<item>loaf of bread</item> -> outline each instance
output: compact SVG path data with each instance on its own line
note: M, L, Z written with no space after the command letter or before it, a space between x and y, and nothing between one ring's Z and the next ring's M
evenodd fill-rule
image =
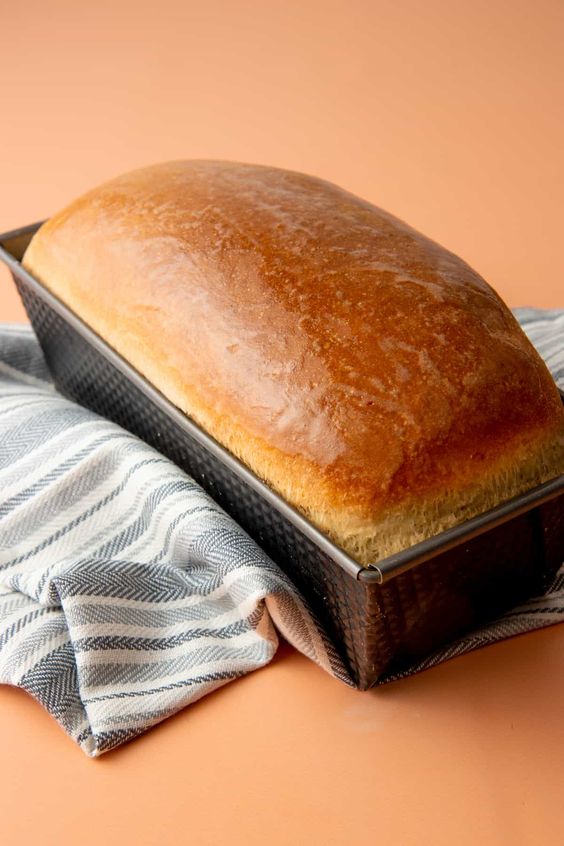
M153 166L123 175L91 191L45 223L36 233L23 259L28 269L177 406L363 565L381 559L564 472L564 411L550 373L501 299L465 262L384 211L319 178L275 168L217 161L181 161Z

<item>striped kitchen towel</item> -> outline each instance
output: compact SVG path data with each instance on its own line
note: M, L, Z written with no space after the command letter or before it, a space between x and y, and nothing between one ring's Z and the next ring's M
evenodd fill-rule
M19 686L39 700L89 756L97 756L140 734L151 726L223 684L269 662L277 649L277 632L333 676L351 684L345 669L309 610L283 573L196 483L164 457L124 430L63 398L53 388L39 347L29 327L0 326L0 682ZM441 650L410 669L410 673L503 638L557 622L564 614L564 567L549 592ZM520 309L516 315L564 388L564 312Z

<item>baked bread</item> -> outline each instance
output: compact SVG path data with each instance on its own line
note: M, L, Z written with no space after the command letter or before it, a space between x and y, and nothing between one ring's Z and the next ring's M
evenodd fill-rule
M270 167L215 161L180 161L144 168L117 178L89 192L44 224L32 240L22 263L29 270L174 403L363 565L398 551L564 472L564 413L555 384L542 361L499 296L465 262L389 214L321 179Z

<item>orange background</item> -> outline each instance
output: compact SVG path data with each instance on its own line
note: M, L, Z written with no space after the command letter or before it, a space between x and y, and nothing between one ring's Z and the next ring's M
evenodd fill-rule
M214 157L269 163L321 175L383 206L466 258L511 304L564 305L564 254L562 250L564 117L564 4L558 0L471 0L378 0L161 2L36 0L18 4L0 0L3 39L1 44L0 231L46 217L82 191L123 170L154 161L185 157ZM561 844L564 819L561 797L564 743L564 625L514 639L451 662L419 676L366 694L349 691L285 646L272 665L217 692L126 747L97 761L88 761L37 704L18 690L0 687L0 844L70 844L249 844L482 844ZM0 320L26 319L4 270L0 274Z

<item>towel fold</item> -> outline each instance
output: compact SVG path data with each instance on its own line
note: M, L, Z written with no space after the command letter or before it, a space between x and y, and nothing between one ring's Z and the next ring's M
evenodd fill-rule
M62 397L53 387L39 346L29 326L0 326L0 682L20 686L40 701L88 755L95 756L114 748L230 680L268 663L277 649L277 633L339 680L352 685L345 668L306 604L284 574L231 518L189 477L167 459L128 432ZM549 591L414 665L407 672L412 673L497 640L564 620L564 567ZM515 313L556 378L564 388L564 311L519 310Z

